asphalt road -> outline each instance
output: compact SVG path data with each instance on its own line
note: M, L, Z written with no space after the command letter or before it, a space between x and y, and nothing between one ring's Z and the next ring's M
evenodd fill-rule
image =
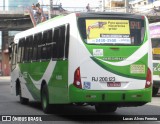
M146 116L150 115L153 117L157 117L155 116L160 115L160 93L155 97L152 98L152 102L147 104L143 106L137 107L126 107L118 108L116 112L112 113L104 114L97 114L93 106L74 106L66 105L68 106L63 106L57 111L56 112L54 111L49 115L47 115L42 112L40 103L32 102L31 101L28 105L24 105L20 104L19 99L19 98L10 94L10 91L9 78L0 78L0 115L10 115L15 116L13 115L21 116L34 115L38 117L39 116L46 116L53 121L56 121L60 123L60 121L62 121L61 123L65 121L67 123L79 123L81 119L93 121L91 120L95 120L95 118L99 118L98 121L102 121L103 123L103 118L112 116L115 117L115 121L117 116L125 116L123 117L130 115L135 116L139 115L142 116L142 115ZM46 123L50 123L52 122L48 122ZM146 124L148 122L144 123Z

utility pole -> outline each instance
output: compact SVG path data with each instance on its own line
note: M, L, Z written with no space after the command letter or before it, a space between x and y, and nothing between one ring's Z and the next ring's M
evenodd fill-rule
M110 0L109 4L110 8L110 13L112 10L112 0Z
M129 13L129 0L125 0L125 5L126 13Z
M105 0L103 0L103 6L102 4L103 8L104 9L102 9L104 13L105 9Z
M53 4L53 0L50 0L50 2L48 14L48 18L51 19L51 16Z

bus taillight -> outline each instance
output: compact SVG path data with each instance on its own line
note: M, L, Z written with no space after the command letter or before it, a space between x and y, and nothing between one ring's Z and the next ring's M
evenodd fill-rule
M74 82L73 83L75 87L82 89L81 79L80 72L80 68L78 67L75 72L74 75Z
M76 13L76 17L79 17L80 15L80 13Z
M144 20L146 18L143 16L140 17Z
M152 84L152 78L151 71L148 67L147 73L146 82L145 88L149 88Z

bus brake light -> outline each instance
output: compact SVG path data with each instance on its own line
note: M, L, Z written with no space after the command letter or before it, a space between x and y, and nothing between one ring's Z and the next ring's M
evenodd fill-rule
M149 88L152 84L152 78L151 71L148 67L147 73L146 82L145 88Z
M146 18L143 16L140 17L144 20Z
M80 68L78 67L75 72L74 75L74 80L73 85L78 88L82 89L81 79L80 72Z

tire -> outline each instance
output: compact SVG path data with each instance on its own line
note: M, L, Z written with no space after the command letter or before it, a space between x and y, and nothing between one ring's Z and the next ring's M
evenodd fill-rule
M156 96L158 94L159 88L155 87L153 87L152 96Z
M19 86L19 99L21 104L28 104L29 103L29 99L25 98L22 97L21 86Z
M96 104L95 106L95 110L99 113L104 113L115 112L117 110L117 106L109 104Z
M44 113L50 113L50 107L51 109L49 102L49 98L47 85L46 84L42 87L41 94L41 102L42 108Z

